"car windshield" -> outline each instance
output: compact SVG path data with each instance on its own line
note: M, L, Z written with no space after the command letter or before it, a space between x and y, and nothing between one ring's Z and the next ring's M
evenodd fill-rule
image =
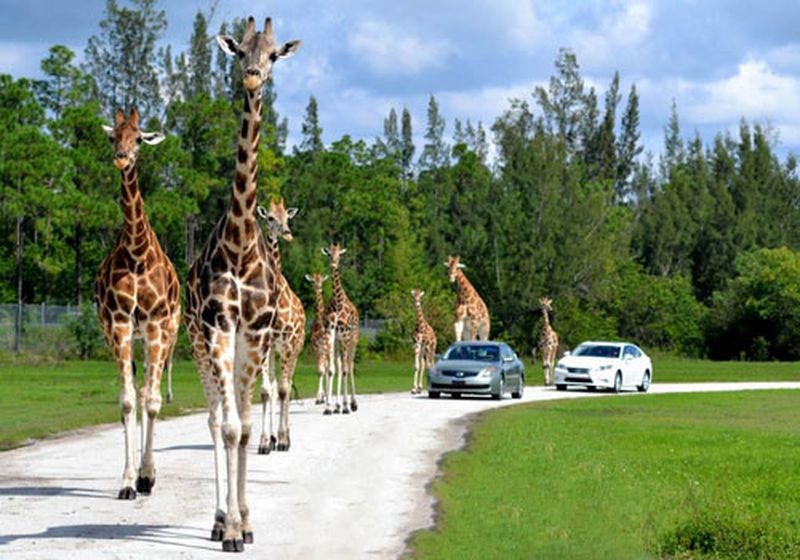
M587 357L612 358L619 358L620 346L609 345L585 344L580 346L574 351L573 355Z
M443 360L469 360L487 362L496 362L499 358L499 349L497 346L477 345L458 345L450 348L444 356Z

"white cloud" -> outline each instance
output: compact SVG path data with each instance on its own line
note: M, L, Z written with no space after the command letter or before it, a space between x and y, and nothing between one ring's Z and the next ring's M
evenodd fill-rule
M621 53L615 51L624 51L627 57L635 53L632 49L642 45L650 32L650 27L653 10L649 0L634 0L623 4L621 8L602 18L598 23L597 29L580 29L570 34L570 44L573 45L582 62L591 65L606 64Z
M360 21L349 34L348 46L355 59L364 61L369 68L379 74L404 75L413 75L442 65L451 51L451 49L446 42L438 39L419 38L413 35L404 27L400 32L385 22L370 19Z

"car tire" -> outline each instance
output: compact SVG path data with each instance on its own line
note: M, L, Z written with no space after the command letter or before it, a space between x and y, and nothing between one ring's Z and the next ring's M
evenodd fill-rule
M517 391L511 393L512 398L517 399L521 399L524 393L524 389L525 385L523 376L522 378L521 376L519 382L518 386Z
M460 399L462 395L461 393L451 393L450 396L455 399Z
M595 392L597 391L597 387L593 385L589 385L586 387L589 392Z
M556 390L559 391L566 391L567 387L565 384L556 384Z
M501 400L505 391L504 380L505 379L501 377L499 382L498 391L499 392L493 393L492 394L492 398L495 400Z
M440 392L436 391L429 391L428 393L428 397L431 399L437 399L441 397Z
M618 371L616 374L613 387L613 392L618 394L621 393L622 389L622 376L621 372Z
M643 376L641 385L637 386L637 390L644 393L648 391L650 387L651 381L651 375L648 369Z

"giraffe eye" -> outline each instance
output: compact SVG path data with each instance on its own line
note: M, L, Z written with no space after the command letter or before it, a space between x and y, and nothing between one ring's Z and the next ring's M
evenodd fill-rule
M142 137L138 137L136 140L136 143L139 145L141 145L143 141Z

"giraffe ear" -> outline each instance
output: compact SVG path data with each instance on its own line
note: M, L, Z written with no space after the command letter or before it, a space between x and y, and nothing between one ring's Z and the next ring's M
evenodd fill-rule
M420 298L422 298L425 294L424 290L423 292L422 290L419 295L420 295Z
M287 218L291 219L292 218L297 214L298 210L298 208L289 208L286 210Z
M449 263L443 263L443 267L444 266L449 268Z
M293 56L297 51L303 42L299 40L294 40L284 43L276 52L276 58L287 58Z
M328 275L325 275L322 277L322 281L323 283L329 279L329 276Z
M327 248L323 247L321 250L322 254L326 256L330 256L330 254Z
M411 297L415 297L415 290L411 290L410 293L413 296Z
M226 54L234 56L238 55L240 51L239 45L236 40L229 36L225 35L217 35L216 39L220 47Z
M340 248L339 254L341 255L346 253L347 251L347 249L342 248L341 250Z
M107 125L103 124L102 127L107 136L111 139L114 139L114 127Z
M457 268L461 269L465 269L466 267L467 266L461 263L460 262L457 266Z
M308 274L307 273L304 277L306 281L314 283L313 282L313 278Z
M259 217L265 220L267 219L269 214L266 208L262 206L258 205L256 210Z
M149 145L156 145L160 143L165 139L165 135L159 132L142 132L141 137L143 142Z

